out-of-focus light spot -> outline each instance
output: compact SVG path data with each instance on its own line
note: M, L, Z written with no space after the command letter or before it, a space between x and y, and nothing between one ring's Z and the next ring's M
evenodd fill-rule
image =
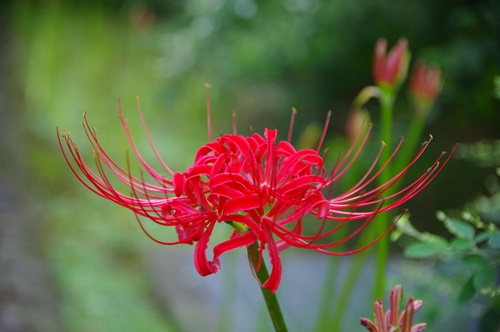
M236 15L240 17L245 19L249 19L253 17L256 13L257 9L257 6L255 2L251 0L237 0L234 6L234 11Z
M307 43L303 38L298 37L292 42L294 43L287 44L284 49L285 53L284 56L285 56L291 61L300 61L304 59L308 56L309 52L309 47Z
M493 141L481 141L474 143L461 143L457 150L456 158L463 159L471 161L475 163L481 167L488 167L500 165L500 140L495 140Z
M213 21L210 19L206 17L198 17L192 21L192 28L194 32L198 37L203 38L207 37L208 36L213 32L215 27Z
M300 15L295 18L293 22L296 30L299 33L303 36L309 36L313 34L316 29L316 22L312 19L309 17L304 15Z
M289 11L294 12L311 12L316 10L319 9L320 5L318 1L316 0L283 0L284 5Z
M215 13L223 7L225 0L190 0L186 2L185 8L186 14L191 15L200 16Z
M195 63L196 57L196 53L194 39L190 34L187 33L183 34L180 33L176 34L166 34L160 41L160 48L165 54L157 60L156 63L157 70L165 77L172 77L190 68Z

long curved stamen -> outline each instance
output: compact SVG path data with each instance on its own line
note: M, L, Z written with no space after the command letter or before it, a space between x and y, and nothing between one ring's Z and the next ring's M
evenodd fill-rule
M125 185L129 186L131 185L130 180L136 183L140 183L140 180L135 177L131 177L130 172L125 170L116 164L104 151L97 139L96 131L94 127L91 127L84 116L84 124L85 132L91 144L98 159L105 163L106 165ZM145 165L145 166L148 171L157 182L170 184L169 181L162 177L154 171L142 159L141 164ZM162 192L162 187L152 185L148 183L148 189L154 192ZM86 167L88 172L93 173L90 168ZM94 179L98 179L98 177L91 177ZM140 155L137 159L141 160Z
M318 143L316 150L316 152L319 152L325 139L328 128L329 122L331 117L332 111L328 111L324 126L321 137Z
M355 199L364 198L372 195L377 196L381 194L387 190L401 178L414 164L426 149L428 146L431 140L430 140L423 143L420 149L410 163L401 171L386 183L379 186L367 192L362 195L356 197ZM394 157L401 146L402 140L400 142L386 162L382 166L369 180L365 181L363 185L358 187L355 191L347 191L346 194L337 197L338 200L347 202L350 201L343 198L350 196L351 197L372 182L378 177L388 164ZM379 156L378 155L375 161L377 161ZM369 172L372 171L370 167Z
M145 122L143 113L142 108L140 104L139 95L138 97L137 95L136 100L138 107L141 123L145 134L151 148L156 157L161 164L167 171L169 173L172 175L175 173L171 170L160 156L154 144L153 143ZM119 103L120 113L122 113L122 108L120 100Z
M289 127L287 142L291 143L292 136L294 124L295 116L296 118L297 111L295 107L292 107L292 112Z
M207 83L205 83L206 91L206 99L207 119L207 126L208 138L208 142L212 142L212 137L211 118L210 98L210 89L211 85Z
M358 135L355 140L351 145L347 153L343 157L335 166L332 170L327 178L329 183L334 183L338 179L343 176L352 165L356 161L364 147L367 141L372 129L372 125L371 124L363 138L361 143L356 151L354 155L350 160L349 158L361 135L361 131ZM345 167L344 168L344 164L349 161Z

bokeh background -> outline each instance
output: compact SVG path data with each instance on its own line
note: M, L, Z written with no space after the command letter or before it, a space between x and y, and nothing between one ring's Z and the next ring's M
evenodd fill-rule
M196 275L192 266L192 247L161 247L145 238L131 213L93 195L74 179L59 150L55 127L68 131L91 161L92 155L81 126L83 112L96 127L103 146L116 160L125 163L127 145L117 117L119 98L139 146L147 158L155 159L138 124L135 97L139 95L152 138L171 168L182 171L193 158L196 149L206 141L205 82L211 83L213 133L231 131L231 113L236 110L239 132L276 128L285 140L292 106L298 110L293 142L299 146L315 140L328 110L334 112L326 143L334 152L346 148L345 126L352 100L363 87L373 84L371 72L374 43L382 36L392 45L401 37L407 37L413 61L419 58L443 68L444 89L427 122L422 141L432 132L435 140L421 161L424 170L442 150L449 150L457 141L462 145L445 170L423 194L408 204L413 224L426 231L441 234L445 230L435 217L436 210L457 210L478 197L490 197L499 185L494 169L500 165L500 101L495 95L494 77L500 73L500 1L283 0L275 1L248 0L126 1L37 1L19 0L1 5L0 21L0 331L188 331L201 326L208 331L230 331L250 325L249 330L270 329L257 285L250 275L244 252L228 255L219 274L205 278ZM409 261L401 257L401 244L391 243L391 266L387 284L402 283L408 293L424 300L426 312L417 317L429 323L429 330L472 331L482 312L482 300L462 305L454 300L460 283L450 271L437 271L431 261ZM315 329L318 314L336 310L322 305L327 262L333 258L292 249L285 254L283 285L279 292L295 331ZM347 306L344 330L359 330L358 317L371 317L372 298L360 291ZM411 118L406 83L396 104L395 139L404 133ZM373 142L378 145L378 105L374 101L367 106L374 126ZM338 294L350 258L339 258L339 279L331 291ZM369 272L360 281L359 289L370 282Z

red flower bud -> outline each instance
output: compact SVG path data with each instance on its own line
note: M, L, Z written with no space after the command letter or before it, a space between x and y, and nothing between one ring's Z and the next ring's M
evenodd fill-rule
M403 82L406 77L408 64L408 45L407 40L402 38L398 42L386 55L387 45L387 41L384 39L379 39L375 46L373 73L375 83L380 86L384 85L393 88Z
M410 82L410 92L415 101L428 109L434 103L442 88L441 71L438 66L428 66L422 62L418 62L414 65Z

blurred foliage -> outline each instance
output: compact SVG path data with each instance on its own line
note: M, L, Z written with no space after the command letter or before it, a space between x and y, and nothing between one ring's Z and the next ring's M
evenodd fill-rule
M490 141L482 141L471 143L464 143L460 145L458 149L456 154L456 158L471 161L479 167L486 168L490 168L500 164L500 140L494 140Z
M481 327L479 331L492 331L497 329L500 323L499 317L500 309L500 286L498 282L498 274L500 263L500 230L498 229L499 219L497 218L495 223L485 223L479 216L474 214L468 209L463 212L460 219L450 217L440 210L437 215L438 219L444 223L446 227L453 236L450 241L440 236L425 232L420 232L411 225L408 220L398 223L397 227L403 233L418 240L405 247L405 256L411 258L438 258L442 261L440 269L451 269L455 272L448 273L448 278L459 281L461 290L455 299L460 303L466 303L481 294L484 298L479 302L482 306L479 322ZM493 206L497 209L499 195L491 199L497 201ZM492 312L497 319L489 319Z
M495 174L488 176L484 186L489 190L489 195L480 196L465 206L461 213L452 212L451 216L440 210L436 214L437 219L441 221L451 236L450 240L432 233L419 231L412 225L408 219L401 220L397 225L397 231L393 232L391 236L394 241L404 234L418 241L405 245L404 255L408 258L439 258L443 269L453 269L448 278L461 280L461 290L457 298L458 303L466 303L481 295L486 298L481 302L485 302L481 311L478 327L478 331L483 332L497 330L500 325L500 287L499 283L500 261L500 163L498 151L499 146L498 141L490 142L481 142L462 145L456 154L459 158L472 161L478 166L487 168L496 167ZM494 90L496 97L500 99L500 95ZM493 82L498 86L498 78Z
M71 178L57 145L55 127L72 128L77 141L84 142L85 138L81 126L81 115L86 111L94 122L108 152L125 162L125 138L118 122L116 97L123 96L124 109L137 109L133 99L138 92L145 97L144 106L162 109L161 105L148 102L155 99L154 95L160 83L150 61L154 57L153 38L123 18L110 16L107 10L81 2L78 9L71 6L54 4L42 7L19 5L15 11L14 31L17 43L18 62L16 83L22 91L25 114L24 130L29 149L28 160L33 171L29 176L33 185L29 192L30 200L44 222L44 241L60 290L60 308L66 331L138 331L146 327L152 331L173 331L173 321L155 306L153 292L144 277L140 242L143 237L133 223L124 223L120 220L133 220L133 216L116 208L112 214L106 212L109 206L99 203L99 199L75 186L77 182ZM81 149L91 159L90 147L82 143ZM139 130L135 120L131 127ZM137 236L129 234L132 228Z
M478 198L471 203L460 213L453 212L449 215L442 211L438 211L436 215L438 220L442 222L451 236L449 240L441 236L427 232L420 232L410 223L408 219L402 220L397 224L398 231L392 233L393 241L403 234L418 240L405 245L404 255L409 258L437 258L441 263L441 269L451 269L454 271L448 274L448 278L458 280L461 284L461 290L457 296L458 303L466 303L480 295L484 298L479 302L482 306L479 322L479 330L484 332L496 330L500 324L500 286L498 282L500 267L500 167L496 169L497 177L490 186L492 191L490 196L483 196Z
M496 97L496 98L500 99L500 75L498 75L495 77L494 84L494 93Z
M441 151L456 142L491 142L498 139L499 103L491 95L491 81L500 71L500 49L497 44L500 33L500 3L496 1L422 1L401 3L389 0L359 1L284 0L275 2L247 0L128 1L118 0L98 1L22 1L11 2L6 9L15 48L15 74L12 83L17 89L24 119L20 140L26 143L30 172L26 175L32 185L27 191L27 200L38 211L44 231L44 242L61 289L61 306L67 331L137 331L146 326L149 331L176 330L175 318L156 310L154 292L144 279L144 265L140 252L149 242L134 223L132 215L83 191L68 170L60 154L55 137L55 127L69 130L91 160L91 152L81 129L81 116L84 112L97 129L103 146L116 160L125 163L126 143L116 114L120 97L137 143L147 160L155 160L136 117L135 95L140 95L148 127L159 150L173 169L183 169L206 138L203 82L211 82L214 133L231 130L231 111L237 110L239 132L246 132L251 125L258 133L265 127L280 128L281 138L285 135L291 107L298 108L296 132L301 133L316 127L316 122L323 122L327 110L333 109L333 129L329 139L339 151L350 103L361 87L371 84L371 65L374 41L385 36L391 44L403 35L408 38L414 59L422 58L442 66L446 81L442 97L433 111L427 124L439 143L430 148ZM413 204L415 218L423 223L434 210L456 207L467 201L472 193L484 192L483 176L488 170L478 170L475 164L463 166L456 161L437 180L432 191ZM411 117L407 101L403 98L396 107L400 111L395 114L396 140L405 130ZM367 105L376 131L379 115L373 105ZM294 140L308 142L308 134L296 134ZM467 155L468 143L457 155ZM449 190L450 178L457 187ZM429 159L437 154L428 152Z
M142 249L138 240L142 238L141 230L131 231L112 221L130 218L128 211L116 211L113 220L107 220L109 216L105 211L105 207L90 208L85 204L74 204L75 200L81 200L91 203L93 198L85 194L54 198L52 204L57 204L58 209L50 208L45 217L50 221L47 226L49 255L59 287L60 301L60 308L64 324L64 331L142 331L146 326L148 331L176 331L175 322L156 305L151 296L154 292L144 275L146 267L141 256Z

